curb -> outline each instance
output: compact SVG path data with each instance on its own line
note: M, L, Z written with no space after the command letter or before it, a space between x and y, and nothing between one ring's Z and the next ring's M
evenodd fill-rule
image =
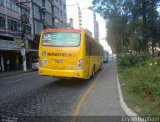
M137 120L142 122L146 122L143 118L139 117L135 112L128 107L124 100L122 93L121 86L120 86L118 74L117 75L117 80L118 90L120 102L121 107L125 113L126 115L130 117L130 121L137 122Z
M32 70L29 70L24 72L22 71L12 72L4 74L6 73L3 74L0 74L0 78L3 78L16 75L25 73L32 72Z

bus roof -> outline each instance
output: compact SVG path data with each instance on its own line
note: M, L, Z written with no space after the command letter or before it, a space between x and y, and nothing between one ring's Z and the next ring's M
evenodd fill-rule
M57 29L45 29L41 31L45 33L48 32L81 32L83 30L81 29L72 29L68 28L70 29L66 28L61 28Z

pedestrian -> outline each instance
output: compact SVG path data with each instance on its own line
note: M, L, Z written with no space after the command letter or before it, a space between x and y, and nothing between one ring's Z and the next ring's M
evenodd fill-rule
M11 70L10 69L10 61L9 58L6 62L7 67L7 71Z

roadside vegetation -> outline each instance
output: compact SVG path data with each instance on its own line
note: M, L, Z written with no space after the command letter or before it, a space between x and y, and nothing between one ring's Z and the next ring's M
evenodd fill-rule
M141 116L147 116L145 115L152 116L160 115L160 59L156 58L153 58L149 56L144 54L130 53L128 54L124 54L118 57L118 72L121 86L125 102L128 104L131 109Z
M146 116L147 115L160 115L160 59L156 58L160 55L160 13L159 9L160 1L158 0L93 0L91 9L100 14L106 21L106 26L107 34L106 40L111 47L113 53L118 54L118 70L121 86L123 91L123 95L126 102L137 114Z
M160 1L158 0L93 0L91 9L92 9L101 15L106 21L107 34L106 41L108 42L112 49L113 53L120 54L126 52L130 52L134 51L139 52L151 52L154 56L157 50L159 50L160 52L160 13L159 9Z

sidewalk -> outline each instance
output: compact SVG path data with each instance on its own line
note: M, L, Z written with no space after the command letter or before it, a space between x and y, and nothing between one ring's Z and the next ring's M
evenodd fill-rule
M115 59L107 64L104 64L102 71L98 73L96 77L95 78L97 81L95 85L90 93L85 100L85 101L82 106L81 109L78 119L78 122L88 119L89 122L91 121L94 122L120 122L122 121L118 121L122 119L121 117L126 115L122 109L120 103L118 91L117 80L116 68L116 64ZM91 115L93 117L90 117ZM88 115L89 117L87 117ZM96 119L97 117L97 121Z
M81 109L80 116L120 116L125 115L120 105L119 98L117 82L116 65L115 60L114 60L107 64L105 64L104 63L103 70L97 74L98 78L97 79L96 78L97 82L92 90L86 99Z
M11 76L24 73L31 72L32 70L33 69L28 69L28 70L24 72L23 70L19 70L11 71L0 72L0 78Z

